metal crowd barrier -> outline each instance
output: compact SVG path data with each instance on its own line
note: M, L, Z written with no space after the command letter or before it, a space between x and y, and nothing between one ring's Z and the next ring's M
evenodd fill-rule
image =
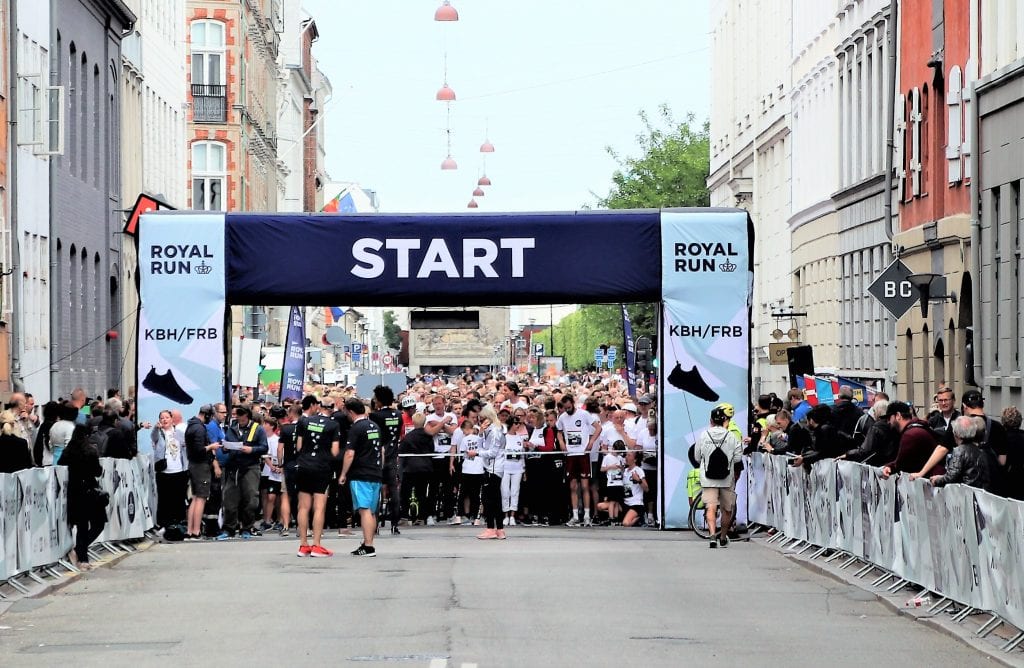
M1024 643L1024 539L1024 503L960 484L936 488L922 480L911 481L905 475L882 479L878 469L852 462L829 460L816 462L809 473L802 467L790 467L785 457L754 453L747 467L750 521L778 530L770 540L800 554L811 552L811 559L825 556L828 562L843 560L842 570L856 564L858 578L877 573L873 586L885 585L891 594L914 584L935 594L937 601L929 610L937 614L955 606L954 621L961 621L972 614L987 613L990 618L975 633L984 638L1004 622L1017 630L1000 648L1009 653Z

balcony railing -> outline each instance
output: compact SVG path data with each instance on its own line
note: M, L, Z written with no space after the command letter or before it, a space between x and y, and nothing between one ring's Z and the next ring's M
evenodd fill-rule
M202 123L221 123L226 121L226 85L192 84L191 88L193 100L193 122Z

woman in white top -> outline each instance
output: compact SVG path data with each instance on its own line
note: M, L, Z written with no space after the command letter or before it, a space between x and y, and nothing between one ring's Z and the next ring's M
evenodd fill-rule
M518 510L520 487L525 469L524 454L529 436L529 431L525 423L526 409L517 406L507 427L505 442L505 462L501 486L502 507L505 513L507 526L516 526L515 514Z
M58 421L54 423L50 429L49 438L43 450L42 461L43 466L55 465L59 462L60 456L70 440L73 433L78 412L78 408L66 401L59 409Z
M604 455L601 464L601 470L606 476L606 483L605 500L597 504L597 510L607 512L610 522L618 522L622 512L622 504L624 496L623 481L624 460L619 453L626 449L624 441L616 440L612 445L610 450Z
M630 449L626 454L626 469L623 475L624 504L627 510L623 520L623 525L628 527L636 525L642 521L645 513L643 497L648 488L646 477L642 468L637 465L637 453Z
M184 524L186 495L189 481L188 462L183 432L174 425L170 410L160 411L158 423L153 433L157 496L157 524L163 528Z
M481 424L481 437L480 449L476 451L467 451L467 457L482 456L484 465L485 475L483 487L483 495L484 513L487 529L476 537L480 539L505 539L501 498L501 484L505 463L505 435L501 424L492 407L487 406L480 412Z

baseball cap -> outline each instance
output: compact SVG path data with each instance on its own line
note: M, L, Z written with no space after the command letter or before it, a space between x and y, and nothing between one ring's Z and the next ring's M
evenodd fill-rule
M622 408L622 410L632 412L635 414L639 412L637 408L633 403L626 403Z
M287 414L287 410L282 406L276 405L270 408L269 413L270 417L277 419L284 418Z
M638 403L642 405L645 404L649 404L653 403L652 397L648 394L644 394L638 398L637 404Z
M416 406L416 399L411 396L407 396L402 399L401 404L401 408L410 408Z
M200 407L198 414L203 415L211 416L215 414L215 410L213 404L205 404Z
M972 389L965 392L962 398L962 403L967 406L973 408L984 407L984 399L982 393L978 390Z

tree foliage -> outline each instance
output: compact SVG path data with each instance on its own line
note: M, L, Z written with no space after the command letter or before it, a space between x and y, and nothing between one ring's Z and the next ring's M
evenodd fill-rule
M388 310L383 313L383 331L386 347L391 350L400 350L401 346L400 326L396 323L396 316L393 311Z
M599 199L599 205L610 209L692 207L708 206L711 202L707 183L710 165L709 123L696 126L694 114L688 114L684 121L677 123L667 105L659 108L660 125L655 125L644 111L639 113L645 129L637 138L641 155L637 157L624 157L611 148L606 149L620 166L612 175L612 188L606 197ZM625 351L620 305L587 305L565 318L554 329L554 354L564 356L567 369L580 369L594 366L594 349L602 345L614 345L620 350L616 366L625 365ZM632 304L627 306L631 321L634 337L654 337L657 332L656 304ZM552 354L550 332L534 334L533 343L544 343L546 354ZM658 262L660 258L651 258L650 262Z

